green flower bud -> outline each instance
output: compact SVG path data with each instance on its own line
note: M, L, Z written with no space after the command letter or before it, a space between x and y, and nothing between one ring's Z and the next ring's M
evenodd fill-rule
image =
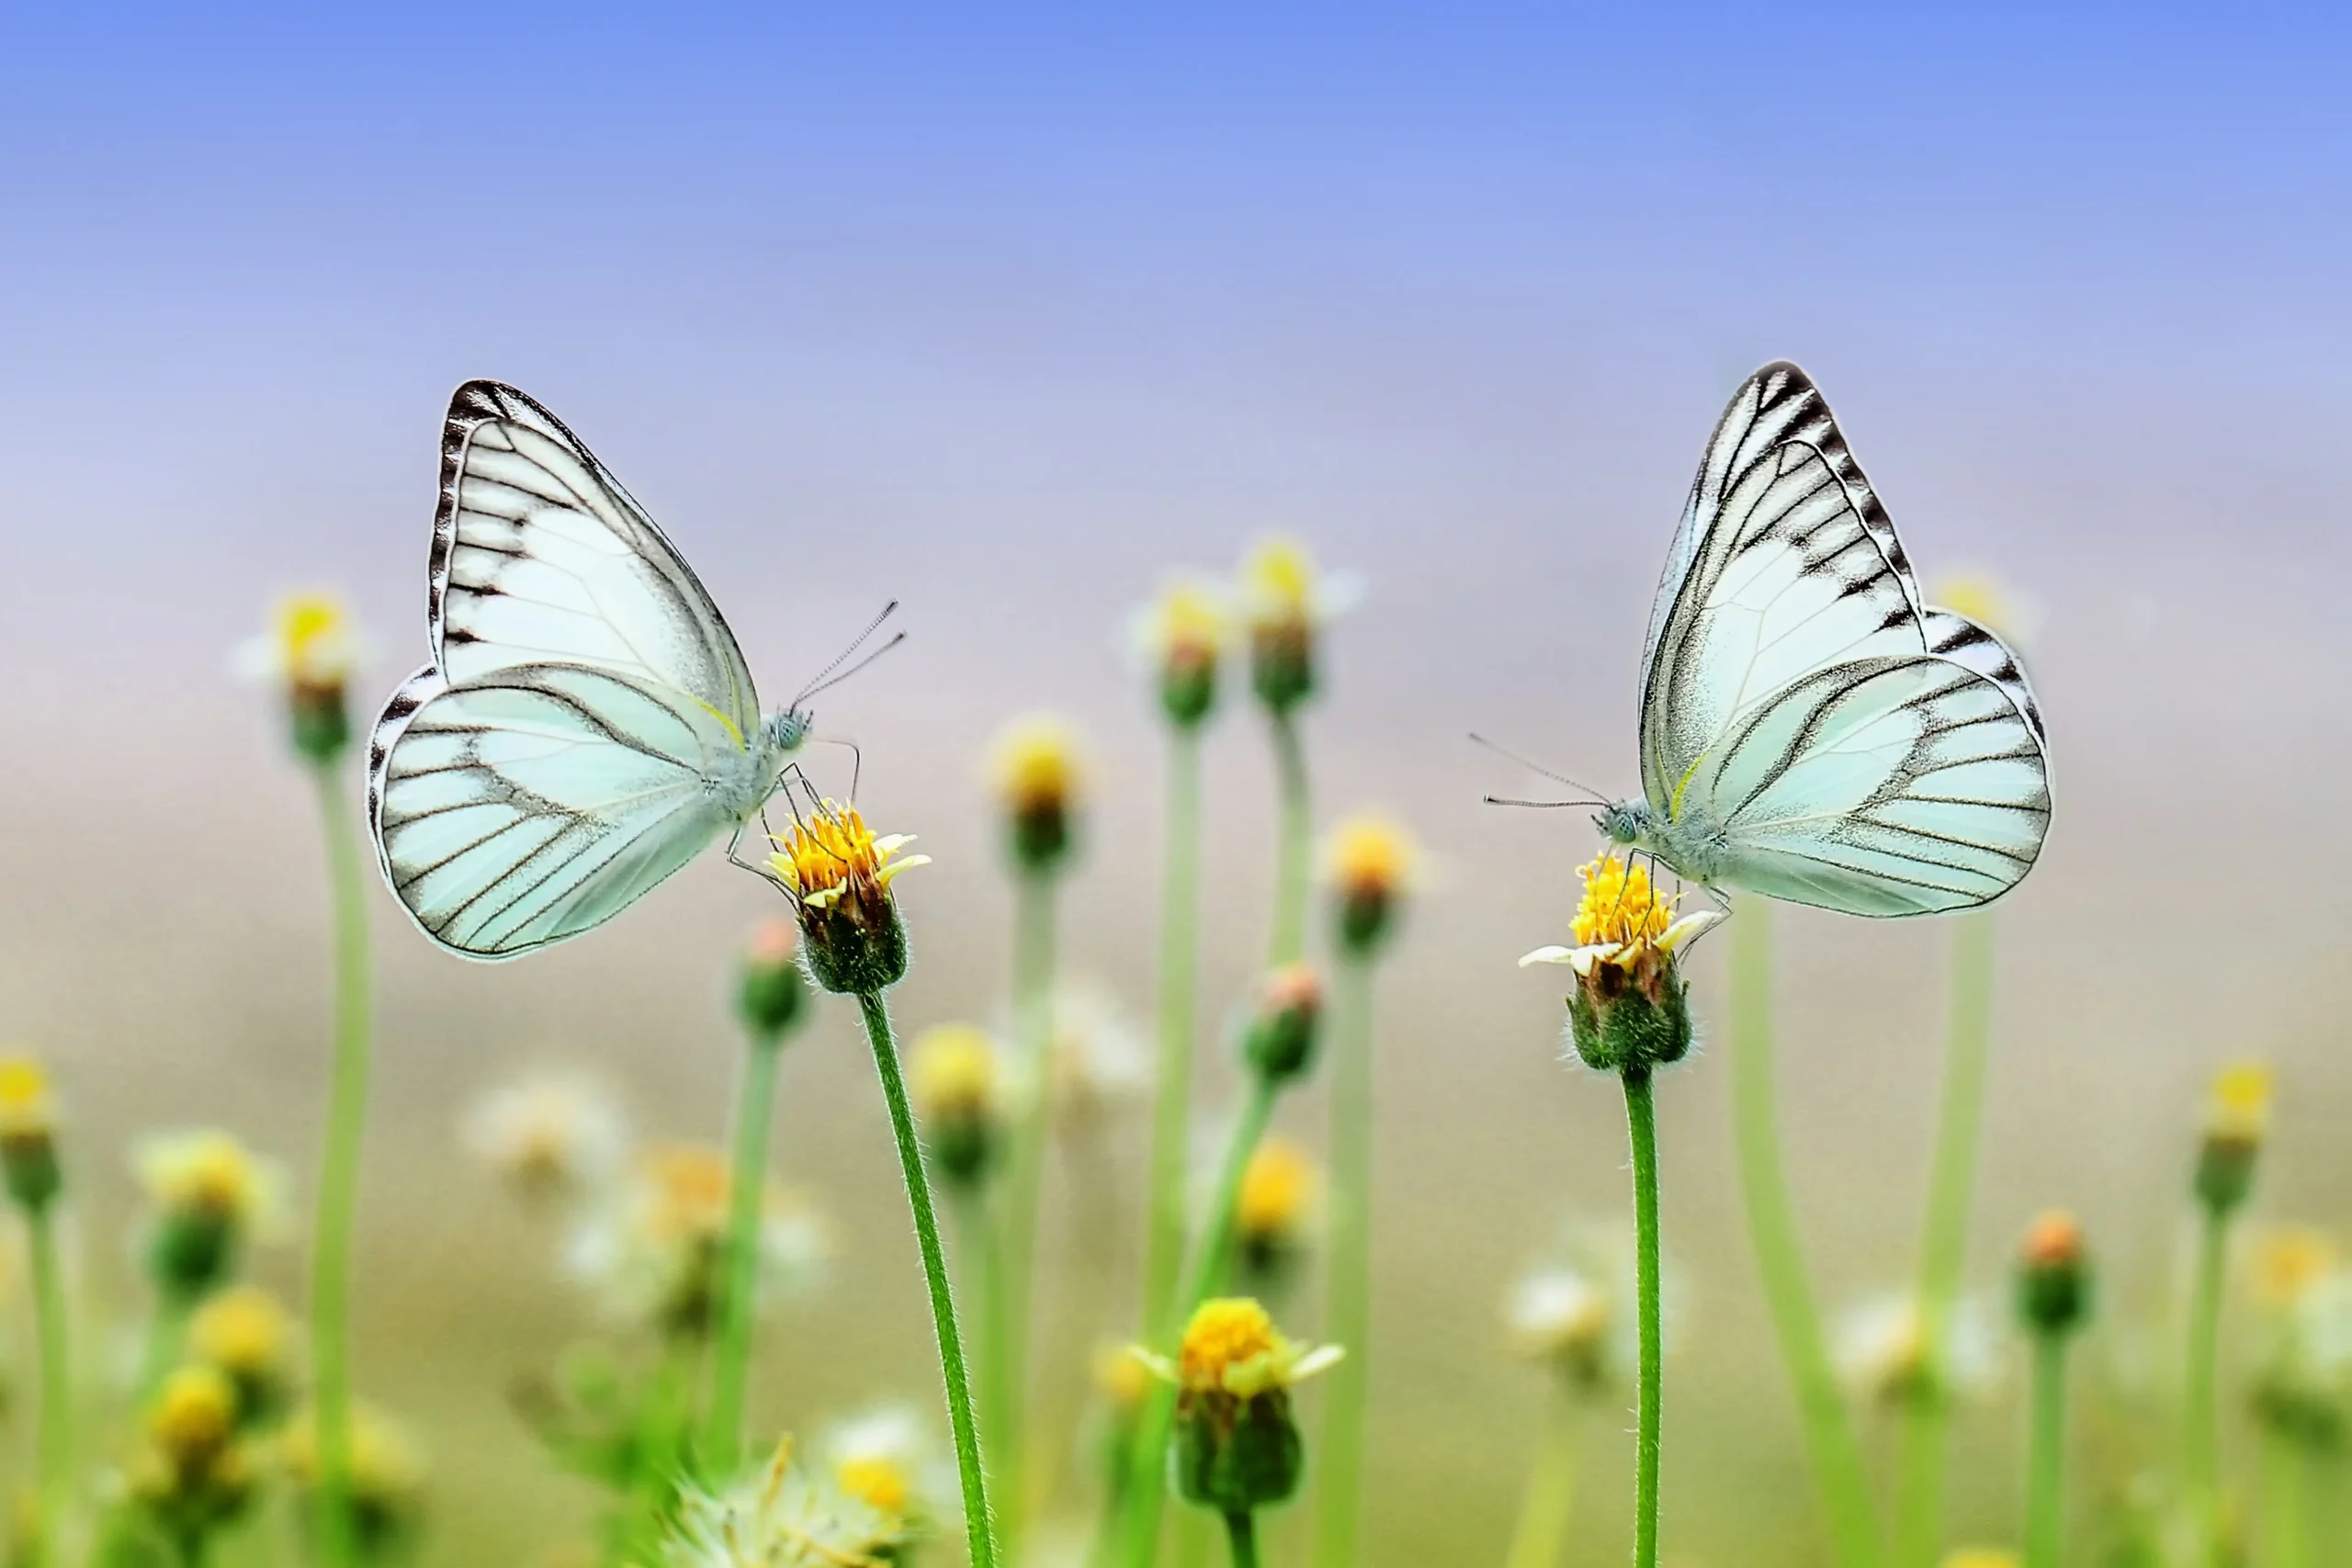
M1301 1077L1312 1066L1319 1024L1322 1000L1321 985L1312 966L1301 961L1273 972L1263 984L1259 1010L1243 1037L1244 1057L1252 1071L1268 1081L1280 1082Z
M2071 1214L2053 1211L2040 1217L2030 1229L2021 1248L2016 1274L2018 1317L2032 1333L2064 1334L2078 1328L2088 1316L2092 1299L2092 1280L2082 1228Z
M2267 1134L2272 1084L2271 1073L2266 1065L2249 1062L2231 1065L2216 1075L2193 1185L2199 1201L2216 1213L2228 1213L2243 1204L2251 1192L2258 1156Z
M807 1015L808 980L797 960L797 935L791 922L779 919L763 923L753 935L742 964L738 988L738 1011L751 1035L769 1044L780 1043Z
M911 840L897 835L876 839L855 809L823 801L809 819L789 828L770 863L793 898L802 935L801 958L816 985L830 992L860 995L878 992L903 978L909 961L908 940L889 887L899 873L929 862L926 856L899 857L898 851Z
M915 1042L908 1061L909 1088L920 1121L925 1157L944 1181L959 1187L973 1187L984 1179L1001 1147L1004 1116L1001 1060L995 1043L982 1031L971 1025L951 1024L926 1030Z
M1046 874L1059 868L1074 852L1080 766L1076 744L1067 726L1052 716L1037 716L1017 721L998 742L995 758L995 776L1006 813L1009 846L1014 864L1029 874Z
M41 1213L54 1201L62 1187L62 1171L55 1145L55 1116L46 1073L38 1063L27 1058L0 1059L0 1177L12 1199L28 1213Z

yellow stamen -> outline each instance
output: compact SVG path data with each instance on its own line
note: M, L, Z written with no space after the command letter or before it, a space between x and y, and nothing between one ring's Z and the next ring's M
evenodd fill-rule
M1269 1137L1262 1142L1248 1164L1237 1200L1236 1221L1244 1235L1260 1237L1286 1235L1299 1229L1317 1186L1316 1167L1305 1150L1283 1138Z
M836 1467L836 1480L843 1491L884 1513L902 1518L907 1515L912 1488L902 1468L891 1459L863 1455L841 1460Z
M1224 1298L1204 1302L1193 1316L1182 1341L1180 1366L1181 1379L1187 1387L1209 1390L1221 1388L1230 1369L1272 1355L1284 1344L1264 1308L1253 1299Z
M929 861L924 855L898 858L898 851L912 839L896 834L876 840L856 809L826 799L806 820L797 821L775 840L771 864L804 905L823 909L854 892L881 894L899 873Z
M1671 926L1676 898L1659 899L1645 865L1606 852L1578 871L1586 886L1572 927L1578 946L1607 944L1629 945L1656 942Z

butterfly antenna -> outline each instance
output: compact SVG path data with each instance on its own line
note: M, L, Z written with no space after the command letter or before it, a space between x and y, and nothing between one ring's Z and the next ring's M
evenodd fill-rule
M1533 808L1606 807L1609 803L1596 799L1563 800L1543 800L1499 796L1489 794L1480 797L1483 805Z
M803 690L794 700L794 707L798 708L816 696L850 679L885 654L903 643L908 634L901 630L885 643L870 651L845 669L839 669L837 672L829 671Z
M1474 743L1503 758L1541 776L1595 796L1600 794L1595 787L1538 763L1476 732L1471 732L1467 738ZM1604 806L1610 803L1604 800L1596 800L1590 803Z
M895 599L889 601L842 652L815 675L790 705L796 708L833 683L831 679L870 637L895 613L899 602ZM903 637L903 633L886 647L893 646ZM866 661L862 661L848 673L853 673Z

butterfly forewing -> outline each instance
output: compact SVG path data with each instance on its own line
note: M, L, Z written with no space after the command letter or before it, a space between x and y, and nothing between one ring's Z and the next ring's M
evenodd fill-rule
M1924 606L1894 529L1816 389L1796 367L1778 363L1742 386L1710 441L1662 581L1645 659L1642 750L1645 791L1654 814L1717 834L1713 860L1724 882L1778 897L1866 915L1912 914L1982 904L2015 885L2037 856L2050 812L2041 713L2014 655L1992 634L1962 615Z

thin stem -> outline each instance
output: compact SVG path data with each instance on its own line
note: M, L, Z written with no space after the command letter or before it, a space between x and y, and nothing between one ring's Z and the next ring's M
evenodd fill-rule
M2310 1505L2306 1485L2312 1456L2305 1444L2274 1431L2266 1431L2262 1438L2263 1488L2263 1523L2261 1538L2264 1568L2308 1568L2312 1560Z
M997 1229L981 1189L966 1187L956 1206L978 1283L978 1414L980 1436L992 1451L1001 1452L1007 1428L1006 1417L1013 1395L1006 1380L1012 1365L1003 1342L1012 1325L1006 1300L1004 1262Z
M1260 1560L1256 1540L1253 1513L1245 1510L1228 1512L1226 1516L1233 1568L1258 1568Z
M1918 1268L1917 1302L1930 1393L1907 1404L1895 1507L1894 1562L1898 1568L1931 1568L1942 1523L1950 1402L1940 1394L1950 1320L1963 1271L1990 1055L1994 950L1994 913L1984 909L1952 920L1947 1049Z
M626 1495L608 1558L614 1563L633 1562L650 1550L684 1468L685 1433L691 1424L692 1393L700 1374L704 1340L697 1333L667 1334L633 1433L625 1478Z
M1147 1242L1141 1315L1147 1333L1156 1343L1166 1337L1182 1258L1186 1226L1184 1179L1190 1140L1198 942L1198 895L1201 844L1201 772L1197 730L1181 725L1172 730L1170 741L1155 1097L1151 1137Z
M52 1205L43 1204L27 1212L40 1369L40 1401L38 1442L39 1481L39 1539L44 1550L35 1553L35 1561L45 1561L60 1537L70 1481L73 1426L67 1309Z
M137 1381L133 1386L136 1403L143 1404L172 1370L185 1345L187 1325L195 1304L193 1297L182 1291L169 1289L158 1295L141 1361Z
M1029 1086L1029 1096L1015 1133L1001 1201L1004 1320L985 1348L1004 1363L983 1373L988 1382L1000 1382L1004 1394L1000 1425L989 1436L997 1459L1004 1540L1017 1546L1025 1517L1027 1366L1039 1211L1053 1104L1050 1051L1058 878L1050 871L1025 871L1019 875L1013 983L1017 1057Z
M1635 1214L1639 1347L1639 1373L1634 1560L1637 1568L1657 1568L1661 1460L1662 1368L1660 1288L1659 1195L1653 1079L1647 1068L1632 1067L1623 1074L1628 1117Z
M933 1204L885 998L878 990L858 993L861 1010L889 1112L925 1274L956 1454L970 1568L995 1568L998 1555L979 1437L974 1416L970 1380Z
M1197 1306L1221 1286L1228 1269L1235 1234L1237 1200L1244 1175L1269 1122L1281 1084L1261 1076L1253 1080L1251 1092L1227 1147L1204 1228L1179 1295L1173 1330L1161 1345L1170 1348ZM1139 1421L1126 1492L1127 1515L1120 1559L1131 1568L1148 1568L1156 1552L1165 1488L1163 1465L1174 1416L1175 1388L1163 1384L1154 1387Z
M2204 1205L2188 1330L2185 1400L2184 1467L2190 1501L2207 1556L2217 1551L2219 1491L2217 1366L2220 1317L2225 1271L2230 1210L2224 1205Z
M1327 1292L1327 1338L1346 1349L1346 1356L1329 1373L1326 1387L1315 1538L1317 1568L1356 1568L1371 1337L1374 1080L1372 984L1374 965L1368 955L1346 955L1338 966L1332 1010L1332 1199Z
M318 1518L321 1556L327 1568L341 1568L352 1561L356 1547L349 1507L351 1393L348 1345L351 1252L368 1091L371 1024L369 959L362 866L347 788L335 764L324 761L314 767L325 837L333 908L335 992L334 1054L326 1129L321 1165L311 1284L311 1331L319 1468Z
M1572 1510L1576 1472L1579 1402L1563 1377L1556 1387L1505 1562L1505 1568L1556 1568Z
M1797 1234L1780 1145L1776 1107L1769 902L1756 897L1744 902L1731 925L1731 1066L1736 1158L1761 1281L1797 1399L1808 1453L1828 1524L1836 1568L1874 1568L1880 1548L1861 1453L1827 1355Z
M730 1209L710 1400L704 1439L706 1453L715 1474L731 1474L743 1452L747 1388L757 1306L758 1280L770 1134L783 1042L778 1036L754 1032L749 1035L738 1100L729 1199Z
M2034 1337L2028 1490L2025 1568L2057 1568L2061 1555L2064 1513L2063 1472L2065 1438L2065 1335L2043 1329Z
M1311 811L1306 761L1295 715L1287 709L1273 715L1272 724L1277 770L1280 821L1269 968L1277 968L1296 962L1304 953L1308 895Z

